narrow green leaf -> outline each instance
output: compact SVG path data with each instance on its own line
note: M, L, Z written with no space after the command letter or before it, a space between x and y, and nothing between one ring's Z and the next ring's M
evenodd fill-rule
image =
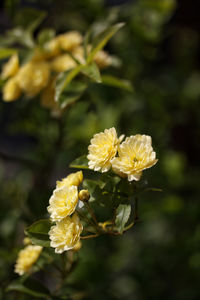
M25 232L34 244L36 244L45 247L50 247L50 243L48 233L52 224L51 223L49 219L44 219L37 221L30 226L25 230Z
M12 48L0 48L0 59L3 59L8 57L14 54L15 52L16 54L16 49Z
M132 91L134 90L132 85L130 81L122 79L109 75L102 75L102 83L106 85L115 87L126 90L130 92L134 92Z
M41 284L38 280L30 279L30 278L24 282L20 281L22 280L17 280L10 283L6 290L7 292L12 291L16 291L21 292L27 294L36 298L41 298L50 299L50 295L48 289Z
M124 23L119 23L109 27L102 32L97 35L94 39L92 44L92 48L90 54L89 54L87 59L87 63L89 63L94 60L93 59L97 52L101 50L107 43L111 38L118 30L124 26Z
M129 205L124 204L120 204L117 209L116 212L116 216L115 223L117 228L120 233L122 233L126 224L128 221L131 211L131 207L130 203Z
M95 62L94 62L89 65L85 65L85 67L81 70L81 74L82 73L94 81L98 83L101 83L102 82L100 72L98 67Z
M84 155L80 157L73 161L70 165L71 168L85 169L89 169L88 164L88 160L86 155Z
M83 65L78 65L78 66L70 70L60 73L57 78L56 82L55 99L56 102L59 102L60 97L65 88L67 88L67 87L70 83L80 72L83 67Z
M64 90L60 96L59 100L59 104L62 109L75 102L80 98L86 89L87 88L87 84L83 82L79 81L74 81L70 83Z

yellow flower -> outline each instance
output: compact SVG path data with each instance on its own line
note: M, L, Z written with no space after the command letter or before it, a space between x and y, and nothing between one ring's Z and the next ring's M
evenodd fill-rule
M49 67L47 63L38 61L38 62L31 61L27 63L26 63L19 71L17 75L18 83L22 90L26 93L28 97L33 97L37 94L47 85L49 78Z
M2 79L6 79L13 76L18 72L19 66L19 61L18 56L19 55L16 54L12 55L8 62L4 65L2 71L1 75Z
M70 187L71 186L78 186L82 183L83 179L83 175L82 171L77 171L79 172L69 174L66 178L62 179L62 181L57 181L56 184L57 184L56 187L59 188L63 187L64 186Z
M11 78L5 83L5 84L3 88L3 99L5 102L9 102L17 100L20 97L21 93L21 89L18 83L16 76Z
M53 222L54 221L59 221L68 216L72 214L74 211L78 202L78 191L76 186L72 186L68 187L69 186L63 186L63 187L55 189L49 201L49 205L50 204L47 208L48 211Z
M131 136L126 139L119 147L118 151L119 157L113 158L112 163L112 167L114 171L118 174L123 177L128 177L129 182L130 181L134 180L138 181L141 177L143 169L144 170L151 167L156 164L157 160L156 158L156 154L153 150L151 143L151 137L144 135L134 135L136 136Z
M77 214L75 214L71 217L67 217L62 220L61 221L56 223L56 225L52 226L49 232L49 236L51 241L50 245L54 248L56 253L61 253L68 250L73 249L80 239L80 235L83 229L83 227Z
M15 272L19 274L20 275L22 275L30 270L32 266L37 260L42 250L42 247L40 246L33 245L29 245L27 246L19 252L17 260L15 266Z
M113 159L117 152L118 147L123 137L122 135L118 140L116 131L114 127L113 127L109 129L105 129L104 132L99 133L94 135L92 139L91 140L91 145L88 147L89 153L87 157L89 161L88 165L90 169L94 169L94 171L96 171L107 172L111 167L111 160Z
M111 65L112 65L112 59L110 55L106 52L103 50L99 50L101 51L98 51L94 57L94 60L100 69L106 68L107 67Z
M76 66L77 65L75 61L67 54L63 54L57 57L52 61L50 65L52 70L56 72L62 72L70 69Z
M41 99L41 104L42 106L47 108L56 110L60 110L59 107L58 103L55 100L55 78L51 79L47 86L42 90L40 101Z
M59 42L59 45L62 50L71 51L75 48L80 45L83 39L81 34L79 32L75 31L71 31L64 34L59 35L57 38Z

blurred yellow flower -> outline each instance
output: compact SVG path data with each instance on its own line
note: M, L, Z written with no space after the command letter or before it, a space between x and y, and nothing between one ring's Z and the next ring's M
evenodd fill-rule
M63 54L59 56L53 59L53 60L50 64L51 69L56 72L63 72L72 68L76 66L77 65L75 61L67 54Z
M112 165L113 171L123 177L128 177L129 182L133 180L138 181L141 177L143 169L144 170L151 167L156 164L157 160L156 158L156 154L153 150L151 143L151 137L144 135L134 135L136 136L131 136L126 139L119 147L118 152L119 156L112 159Z
M9 102L17 100L20 97L21 93L21 89L18 83L17 77L15 76L14 76L7 81L3 87L2 94L3 92L3 99L5 102Z
M51 109L59 109L58 103L55 100L55 79L51 79L47 86L42 90L40 101L41 99L41 105L44 107Z
M33 245L29 245L27 246L19 252L17 260L15 266L15 272L19 274L20 275L22 275L30 270L32 266L37 260L42 250L42 248L41 246Z
M18 56L19 55L16 54L12 55L7 63L3 65L3 67L1 75L2 79L6 79L13 76L18 72L19 66L19 61Z
M69 32L59 35L57 38L59 42L59 45L62 50L71 51L82 43L83 39L82 35L79 32L75 31L69 31Z
M83 175L82 171L77 171L79 172L69 174L66 178L62 179L62 181L58 181L56 182L56 186L57 188L61 188L61 187L65 186L69 187L75 185L73 186L78 186L82 183L83 179Z
M90 169L94 169L94 171L96 171L107 172L111 167L111 161L115 156L117 152L119 145L124 136L120 136L118 140L116 131L114 127L113 127L109 129L105 129L104 132L99 133L94 135L88 148L89 152L88 156L87 157L89 161L88 165Z
M36 62L34 61L30 61L20 68L20 69L17 75L18 83L21 89L25 92L28 97L33 97L39 93L47 84L49 80L50 70L49 72L49 67L47 63L40 61Z
M58 188L58 187L54 190L53 194L50 199L49 202L50 205L47 208L48 212L49 212L51 220L54 221L59 221L68 216L72 214L74 211L78 202L78 190L76 186L72 186L68 187L69 186L65 186Z
M68 250L72 249L76 246L80 239L80 235L83 229L83 227L77 214L75 214L71 217L67 217L62 220L61 221L56 223L56 225L52 226L49 232L49 236L51 241L50 245L54 248L56 253L61 253Z

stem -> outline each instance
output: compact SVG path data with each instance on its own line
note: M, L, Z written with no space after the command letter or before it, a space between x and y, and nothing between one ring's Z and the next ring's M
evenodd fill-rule
M99 234L91 234L93 235L81 236L81 239L84 239L82 240L87 239L94 238L99 236Z
M135 197L135 202L134 215L134 219L136 222L139 218L138 213L138 199L139 198Z
M85 202L85 205L93 220L95 224L95 228L96 228L98 232L100 232L100 228L99 227L98 222L94 213L89 203L87 202Z

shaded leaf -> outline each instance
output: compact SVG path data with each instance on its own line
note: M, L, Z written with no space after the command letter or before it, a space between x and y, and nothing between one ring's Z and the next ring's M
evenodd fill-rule
M6 290L7 292L12 291L18 291L29 295L37 298L41 298L50 299L50 295L48 289L39 282L38 280L32 279L29 278L29 279L24 282L20 280L17 280L10 283Z
M86 155L84 155L80 157L73 161L70 165L71 168L85 169L89 169L88 164L88 160Z
M82 73L94 81L98 83L101 83L102 81L99 69L96 63L94 62L89 65L86 65L81 71Z
M116 216L115 223L117 228L120 233L122 233L127 222L129 218L131 211L131 207L130 203L129 205L124 204L120 204L117 209L116 212Z
M50 243L48 233L52 224L51 223L49 219L43 219L38 221L37 221L27 228L25 232L34 244L36 244L45 247L50 247Z
M87 88L87 84L83 82L78 82L72 81L68 86L63 92L60 97L59 102L60 106L62 109L71 104L79 100L83 93L86 89Z
M59 102L60 97L63 92L68 86L75 76L76 77L78 75L83 67L82 65L78 65L78 66L70 70L63 72L59 74L56 81L55 96L55 101L58 102Z
M107 43L111 38L118 30L124 26L124 23L119 23L109 27L102 32L97 35L94 39L92 44L92 48L90 54L89 54L87 59L87 63L91 63L89 62L93 61L94 57L98 51L100 51Z
M121 89L124 89L130 92L134 92L132 91L134 90L132 85L130 81L122 79L109 75L102 75L102 83L109 86L117 87Z

